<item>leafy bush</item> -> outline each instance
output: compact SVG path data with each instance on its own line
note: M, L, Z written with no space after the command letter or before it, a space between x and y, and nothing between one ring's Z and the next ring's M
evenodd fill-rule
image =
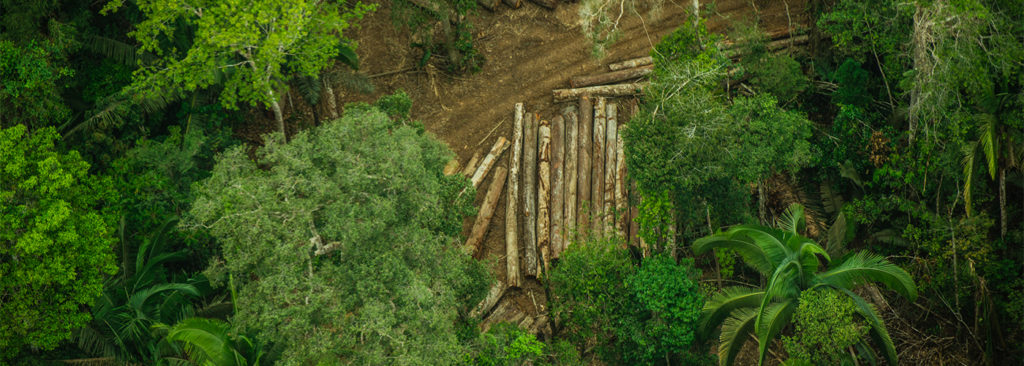
M478 349L466 356L467 360L466 364L476 366L516 366L524 364L537 362L544 353L544 344L538 341L534 335L526 332L512 324L504 323L499 323L490 328L486 333L481 334L477 344Z
M815 365L838 365L851 357L847 349L861 341L867 335L868 327L859 316L855 306L848 296L840 296L835 290L810 290L801 292L798 307L794 314L795 331L792 337L783 337L783 343L789 357L808 361Z

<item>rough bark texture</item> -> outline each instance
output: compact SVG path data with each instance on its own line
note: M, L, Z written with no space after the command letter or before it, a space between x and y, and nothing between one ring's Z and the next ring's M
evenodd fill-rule
M596 75L576 76L570 78L570 88L576 88L607 84L634 79L650 74L653 69L653 65L647 65L634 68L620 70Z
M542 120L539 126L538 136L539 140L538 153L537 210L537 233L538 247L540 254L539 268L537 273L547 273L549 266L550 257L551 227L550 217L551 169L550 165L551 155L551 140L550 123L546 120Z
M481 163L480 168L479 166L471 179L474 188L478 188L486 176L500 157L508 147L508 140L503 137L499 136L497 140L488 154Z
M562 250L565 241L564 208L564 172L565 148L564 150L565 139L564 135L565 127L564 118L561 116L557 116L552 120L551 131L551 179L551 189L550 193L551 201L550 207L551 227L551 234L550 245L551 259L557 258Z
M506 197L505 233L506 243L506 281L510 287L521 287L521 281L519 266L519 237L518 232L519 206L519 176L522 152L524 123L523 125L524 109L522 103L516 103L514 109L514 117L512 147L512 154L509 165L509 172L507 176L509 186Z
M326 80L322 83L324 84L325 97L327 104L328 113L331 119L335 120L339 118L336 101L336 97L331 83Z
M627 84L620 84L593 86L580 88L560 89L556 89L552 91L555 102L562 102L572 100L584 95L601 96L627 96L640 94L644 87L644 83L631 83Z
M615 232L615 214L614 210L616 206L615 184L616 180L617 158L617 105L614 103L607 103L606 112L605 166L604 171L604 205L602 210L604 226L603 232L610 235Z
M496 281L489 290L486 296L469 314L471 318L482 318L487 316L497 303L505 292L506 288L505 284L500 281Z
M574 107L568 107L564 112L564 116L566 128L564 152L565 156L564 177L564 191L563 195L564 205L563 226L566 234L564 238L560 251L564 251L572 240L572 234L576 227L577 193L577 173L578 153L577 149L578 135L578 118ZM560 252L555 255L556 259L560 254Z
M593 154L592 162L591 189L592 204L591 207L591 230L594 234L599 236L603 234L604 224L603 210L604 208L604 188L606 136L606 101L604 97L599 97L594 108L594 117L593 140L592 150Z
M640 67L638 66L653 65L653 58L650 56L641 57L614 63L608 65L611 71L616 71L626 69Z
M590 224L589 207L592 207L591 186L592 164L593 166L592 153L592 142L593 114L594 110L591 98L588 96L582 96L579 101L580 113L580 120L578 132L578 170L576 228L578 233L582 234L586 232Z
M467 163L463 170L462 169L462 174L467 177L471 177L474 172L476 171L478 162L482 156L482 151L477 151L471 158Z
M627 209L628 202L626 182L627 182L626 173L626 166L624 156L624 148L622 136L620 127L619 133L616 139L616 164L615 185L614 189L615 195L615 213L617 218L615 224L619 235L625 238L628 231L629 213Z
M537 234L536 230L537 220L537 195L536 180L537 176L538 120L532 113L526 116L524 143L524 155L522 171L524 185L523 200L524 236L523 240L525 249L524 256L524 270L527 277L536 277L538 265L537 254Z
M506 182L507 169L503 167L498 167L489 188L484 201L474 222L470 235L466 242L465 246L469 254L475 257L484 238L487 232L496 207Z

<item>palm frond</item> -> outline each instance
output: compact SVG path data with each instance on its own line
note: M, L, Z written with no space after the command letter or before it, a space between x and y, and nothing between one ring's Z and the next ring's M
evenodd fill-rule
M715 234L715 235L704 237L696 240L691 247L695 254L701 254L715 248L727 249L731 249L737 252L741 257L745 263L766 276L773 271L775 266L764 251L762 247L747 237L730 238L728 234Z
M843 262L827 271L816 276L815 282L827 284L837 288L850 289L861 284L871 282L880 282L911 301L915 301L917 294L917 289L910 275L903 269L887 260L883 257L865 252L860 252L846 258Z
M146 54L140 55L136 46L110 38L97 35L86 36L82 44L84 49L113 60L121 64L134 67L139 65L140 62L148 62L152 60L152 56Z
M760 304L765 293L761 290L736 286L738 287L728 287L716 294L704 305L698 327L698 332L705 338L709 338L713 332L721 323L738 309L749 308L755 308Z
M869 334L879 348L883 349L887 360L890 365L898 365L898 357L893 343L882 320L873 306L868 303L862 298L848 289L839 289L844 293L852 300L858 311L865 319L869 325Z
M842 210L844 199L841 194L833 190L829 182L822 182L819 187L819 191L821 196L821 200L825 210L829 214L836 214Z
M829 228L826 235L825 246L830 257L838 257L845 253L845 246L848 241L848 235L851 231L848 230L851 223L846 220L846 216L844 212L840 211Z
M723 366L730 365L734 362L735 358L746 342L753 334L757 312L749 307L735 310L732 315L723 322L719 345L718 346L719 364Z
M992 114L984 113L976 116L982 122L979 127L980 133L979 141L983 151L987 167L991 178L994 179L997 169L997 153L999 150L997 135L998 121Z
M756 323L756 329L759 345L759 365L763 364L768 348L772 341L790 321L796 309L798 300L792 298L781 302L771 304L766 310L759 312Z
M804 206L798 203L792 203L783 213L777 221L776 225L782 230L790 232L794 234L801 235L806 228L806 222L804 210Z
M196 318L188 318L171 327L166 337L167 339L184 343L186 352L193 361L198 364L229 365L236 365L236 355L231 346L231 342L228 332L230 327L228 323L216 319Z
M791 250L785 245L785 233L780 230L768 227L757 225L740 225L730 228L725 234L732 238L737 238L741 236L745 236L751 239L755 243L760 246L766 255L770 262L776 266L780 264L791 254Z
M129 308L141 311L150 298L155 295L167 291L176 291L195 296L199 296L198 290L193 285L182 283L167 283L157 285L144 289L138 291L129 296L128 303Z

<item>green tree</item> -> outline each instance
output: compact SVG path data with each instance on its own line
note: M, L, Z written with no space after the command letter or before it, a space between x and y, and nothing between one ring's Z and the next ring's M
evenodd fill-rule
M851 355L847 349L861 342L863 337L867 335L867 327L861 319L857 318L857 308L850 299L838 292L830 289L821 289L817 290L805 291L800 294L798 307L794 314L795 331L793 337L783 337L783 343L790 358L808 361L815 365L829 365L852 364Z
M461 217L450 213L466 211L473 194L458 195L468 182L462 177L442 175L443 167L453 155L446 146L429 135L409 125L395 122L374 106L351 105L341 119L298 134L290 143L282 143L280 134L271 135L251 160L244 146L229 149L219 157L210 177L196 186L196 197L187 226L207 228L220 241L224 264L212 266L208 273L225 272L232 275L238 288L233 325L262 339L281 340L281 361L287 364L325 363L388 364L445 364L457 361L463 353L454 332L460 309L468 309L483 297L488 285L485 268L450 244L461 229Z
M235 108L238 101L272 108L280 133L286 133L280 104L281 91L286 85L287 75L317 76L338 54L353 57L354 43L343 37L343 32L374 7L358 2L351 7L327 0L272 0L250 1L234 0L211 3L201 0L176 1L166 0L140 0L135 3L145 16L130 34L140 43L139 52L151 52L159 56L156 61L142 65L135 73L130 92L139 93L141 98L186 92L222 84L220 100L226 108ZM165 40L185 36L178 32L182 26L192 30L192 42L188 49L180 50L166 44ZM111 0L101 13L115 10L122 6L123 0Z
M45 128L29 133L23 124L0 130L0 228L0 279L0 344L0 358L16 355L24 345L50 350L91 318L86 310L102 292L104 276L115 273L117 269L111 249L115 241L112 235L112 216L100 209L104 203L112 200L108 182L88 174L89 166L75 151L60 153L54 147L59 138L53 128Z
M42 44L32 43L20 46L10 41L0 39L0 127L9 127L15 124L23 124L33 129L42 127L54 122L62 122L70 116L70 109L64 105L61 95L62 86L73 74L73 70L58 63L61 56L59 47L49 42Z
M751 335L755 335L759 344L759 364L763 364L770 344L789 323L797 307L800 293L807 290L833 289L841 292L852 300L858 312L868 323L871 336L891 364L897 364L897 354L883 322L873 307L858 295L851 291L856 286L878 281L912 301L916 298L917 289L907 272L882 257L865 252L861 252L847 256L842 260L833 262L825 250L813 241L798 234L805 224L803 215L788 215L789 220L782 223L782 230L756 225L739 225L722 232L699 239L693 243L692 249L697 255L716 248L734 249L745 263L765 277L766 283L763 289L740 287L725 288L705 305L701 319L700 332L708 337L721 325L719 359L721 365L731 365L743 344ZM819 273L820 259L824 259L829 268Z

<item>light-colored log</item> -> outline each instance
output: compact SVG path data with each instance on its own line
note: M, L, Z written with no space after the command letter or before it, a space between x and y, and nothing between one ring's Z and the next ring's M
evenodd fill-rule
M616 83L627 80L636 79L650 74L653 70L653 65L646 65L635 68L626 69L593 75L575 76L570 79L570 87L575 88Z
M564 204L563 225L565 236L559 252L555 253L554 258L558 258L563 250L564 251L572 240L572 234L575 230L576 226L577 187L578 137L578 121L577 114L574 107L567 107L563 113L566 129L564 150L565 158L565 164L563 172L564 178L564 189L563 198Z
M615 224L618 235L624 239L623 242L628 245L627 238L629 215L627 210L628 204L628 193L626 185L627 180L626 173L627 175L624 153L624 148L622 136L622 129L620 126L616 140L616 164L615 185L614 190L615 194L615 215L616 219Z
M500 157L508 147L509 141L500 135L490 151L485 157L475 172L471 179L474 188L479 188L479 186L483 181L486 176Z
M539 263L537 259L538 248L537 243L537 189L536 185L537 177L538 135L539 120L535 114L529 113L526 117L526 122L524 142L524 155L522 171L524 184L523 201L524 233L523 243L524 243L523 265L526 276L530 278L536 277Z
M604 205L605 168L606 134L607 121L606 116L606 99L602 97L598 97L594 109L594 121L592 153L593 157L592 161L591 190L592 203L591 210L591 221L590 228L593 233L600 237L604 231L604 219L603 215Z
M447 163L443 169L443 173L445 176L449 176L454 174L458 171L459 165L457 158L451 160Z
M565 125L563 116L557 116L552 120L551 131L551 189L550 193L551 201L550 207L551 227L550 251L551 255L550 259L558 258L560 252L562 251L565 239L564 212L564 189L565 151L564 147L565 143Z
M555 102L562 102L572 100L584 95L612 97L619 96L628 96L641 94L646 83L629 83L627 84L620 84L593 86L580 88L560 89L556 89L552 91Z
M495 172L495 176L490 185L484 201L476 218L472 227L471 233L466 242L465 247L469 254L475 257L487 232L496 207L506 183L507 168L502 167L498 167Z
M608 66L611 71L616 71L626 69L635 68L641 66L649 65L653 64L653 58L650 56L644 56L619 62L610 64Z
M604 184L604 204L602 212L603 214L604 227L603 231L608 235L615 233L615 190L617 159L616 151L617 147L617 105L614 103L607 103L606 110L606 126Z
M536 334L546 333L546 329L545 329L548 325L549 321L549 317L546 315L540 315L534 320L532 324L528 329L529 334L538 335Z
M521 280L519 266L519 248L518 221L520 216L519 209L519 177L522 154L524 127L524 108L522 103L516 103L514 107L514 117L512 145L512 154L509 165L509 173L507 174L508 186L506 197L505 233L506 243L506 281L508 286L516 288L521 287Z
M469 317L478 319L486 317L498 302L504 293L507 287L500 281L496 281L489 290L485 298L470 312Z
M478 166L479 161L482 156L482 152L477 150L462 170L462 174L467 177L471 177L476 170Z
M547 273L549 267L550 257L551 232L552 230L550 218L551 212L551 207L550 203L551 195L551 130L549 121L543 119L539 125L538 168L538 193L537 200L538 204L537 227L538 247L540 254L538 273Z
M591 186L591 179L593 162L592 153L592 144L593 138L592 131L594 123L593 118L594 108L590 96L584 96L579 99L580 115L580 120L578 132L578 168L576 228L578 234L585 234L590 225L591 220L589 215L590 207L592 207Z

